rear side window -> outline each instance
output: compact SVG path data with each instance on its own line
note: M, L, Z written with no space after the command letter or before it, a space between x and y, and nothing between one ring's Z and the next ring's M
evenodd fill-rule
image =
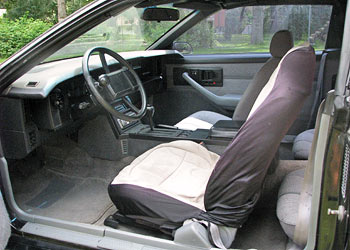
M193 54L239 53L269 52L269 44L274 33L280 30L288 30L292 32L295 45L300 45L308 41L316 50L324 50L330 21L332 6L328 5L274 5L272 6L259 6L241 7L233 9L220 11L199 23L178 38L176 42L187 43L191 45L193 50Z

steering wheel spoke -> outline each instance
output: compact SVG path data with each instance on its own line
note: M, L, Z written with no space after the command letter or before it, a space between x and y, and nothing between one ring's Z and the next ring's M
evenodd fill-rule
M85 54L83 60L83 72L88 88L100 105L113 115L123 120L133 121L141 119L144 115L146 111L146 94L141 81L131 65L118 54L115 52L106 48L100 47L96 47L88 50ZM92 78L89 67L89 60L93 53L97 53L102 64L105 74L100 75L97 82ZM122 100L135 114L131 115L119 112L115 109L115 102ZM126 96L136 93L139 92L141 97L141 109L137 108ZM112 71L106 59L106 54L118 61L121 67L119 70Z
M139 113L140 111L140 109L139 109L128 100L128 98L124 97L122 97L123 102L125 103L127 107L128 107L133 111L136 113Z
M129 95L133 94L135 91L130 88L126 89L125 89L116 93L115 98L118 99L122 99Z
M101 51L99 53L100 60L104 69L107 74L110 73L110 69L109 68L106 60L105 53Z

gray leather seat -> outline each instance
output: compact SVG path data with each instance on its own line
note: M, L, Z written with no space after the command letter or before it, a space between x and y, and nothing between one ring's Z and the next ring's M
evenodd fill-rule
M270 52L272 57L267 61L255 75L252 81L243 95L237 107L236 108L232 118L223 115L218 113L207 111L199 111L180 121L175 126L181 129L191 130L202 129L208 129L219 120L235 120L244 121L246 120L257 97L268 81L282 58L293 46L293 41L292 34L286 30L282 30L275 33L270 42Z

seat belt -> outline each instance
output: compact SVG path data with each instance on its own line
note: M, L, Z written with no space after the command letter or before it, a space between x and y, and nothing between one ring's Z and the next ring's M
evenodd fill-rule
M315 124L314 123L316 116L319 104L321 103L323 94L323 89L324 73L325 65L328 53L327 51L324 51L321 57L318 75L316 85L315 97L314 98L312 107L311 112L310 118L308 123L308 127L309 129L314 127Z
M213 223L203 220L199 220L192 218L194 219L189 219L184 222L184 225L189 224L187 223L197 222L199 223L207 229L208 237L211 244L223 250L227 250L232 244L235 238L237 232L237 228L230 227L224 226L219 226Z

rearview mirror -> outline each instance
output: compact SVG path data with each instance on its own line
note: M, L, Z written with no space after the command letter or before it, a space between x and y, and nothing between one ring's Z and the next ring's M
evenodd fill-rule
M151 7L152 8L148 8L144 9L143 16L142 14L142 19L146 21L159 21L157 22L164 21L177 21L179 18L179 11L176 9L169 8L165 8Z

